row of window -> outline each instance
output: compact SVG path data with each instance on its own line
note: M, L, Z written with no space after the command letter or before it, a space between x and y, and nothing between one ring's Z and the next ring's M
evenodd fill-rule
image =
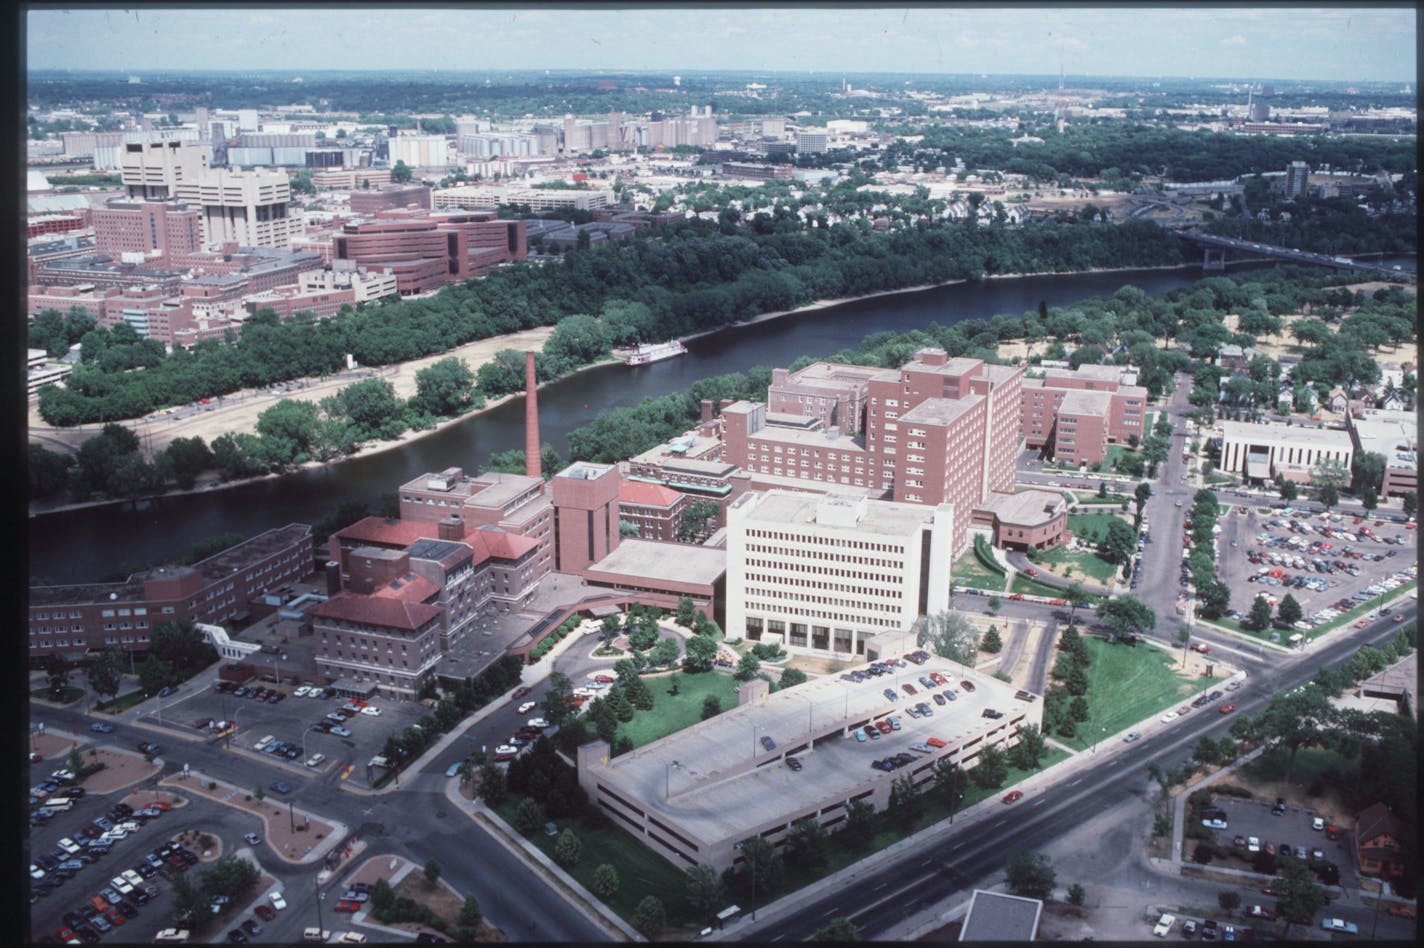
M764 553L777 555L779 560L767 565L784 566L788 557L793 556L801 562L820 562L852 563L864 566L893 570L900 568L902 561L884 559L872 557L855 556L833 552L827 552L815 550L800 550L749 543L746 548L748 553ZM897 551L903 557L903 550Z

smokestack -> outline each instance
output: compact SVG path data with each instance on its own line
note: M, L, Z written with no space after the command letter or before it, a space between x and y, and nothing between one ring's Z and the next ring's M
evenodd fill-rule
M526 354L526 410L525 414L526 440L526 475L533 477L541 477L540 452L535 362L535 353L529 350Z

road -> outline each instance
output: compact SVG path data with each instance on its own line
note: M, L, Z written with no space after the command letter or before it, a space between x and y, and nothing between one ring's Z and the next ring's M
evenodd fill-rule
M832 917L848 915L866 940L874 939L903 922L908 915L946 901L962 901L976 884L993 884L991 877L1018 849L1041 850L1080 822L1085 812L1113 811L1146 803L1150 788L1145 769L1150 762L1172 767L1188 757L1201 735L1220 736L1231 726L1229 715L1192 714L1168 726L1154 721L1142 726L1143 739L1133 744L1104 745L1088 762L1059 765L1067 780L1028 795L1023 801L969 827L941 826L926 832L896 858L853 877L854 901L846 898L846 886L839 885L783 913L760 911L756 922L738 922L726 934L739 940L802 941ZM1343 636L1305 656L1289 660L1244 660L1251 667L1245 687L1236 694L1240 714L1260 713L1275 693L1309 680L1319 666L1344 663L1362 644L1379 644L1393 637L1395 624L1384 619L1356 635ZM1373 913L1364 907L1335 905L1330 913L1353 920L1370 922ZM1175 892L1179 880L1170 876L1162 888ZM1416 619L1414 602L1404 610L1409 621Z

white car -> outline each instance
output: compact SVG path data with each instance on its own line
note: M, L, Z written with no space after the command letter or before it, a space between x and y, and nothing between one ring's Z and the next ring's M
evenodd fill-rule
M70 838L66 837L59 840L57 844L59 848L72 855L80 850L80 846Z
M293 693L293 697L306 697L310 694L311 688L305 685L297 688Z
M519 748L513 745L504 744L506 745L498 745L494 750L494 754L518 754Z
M254 745L254 749L261 750L270 744L275 739L273 735L267 735L258 740Z
M530 718L526 723L529 728L538 728L540 729L547 728L549 725L547 721L541 717Z
M121 876L116 876L110 880L110 886L123 895L129 895L133 890L133 885L126 880Z
M1154 927L1153 934L1159 937L1166 937L1176 921L1176 917L1171 914L1163 914Z
M315 687L314 687L308 692L307 697L310 698L317 699L325 697L324 689Z
M1177 718L1178 714L1174 711L1170 711L1163 715L1160 719L1162 723L1169 723Z
M537 706L536 702L525 702L518 706L517 713L521 715L526 714Z
M274 909L279 911L286 908L286 903L280 890L275 890L270 893L268 897Z
M369 716L378 716L382 713L380 708L368 706L361 709L360 713Z
M113 841L122 840L128 835L127 831L120 827L116 827L104 833L101 838Z
M325 761L325 755L321 753L316 753L305 761L305 766L312 768L316 768Z
M122 878L129 882L133 886L140 886L143 882L143 878L137 871L130 869L121 873Z
M1324 819L1318 816L1312 819L1312 829L1318 831L1323 831L1324 827Z
M1255 836L1249 836L1247 840L1247 849L1249 853L1258 853L1261 849L1260 839Z
M1358 934L1358 926L1354 923L1337 918L1329 918L1321 920L1321 928L1328 931L1339 932L1350 934Z
M339 737L350 737L352 733L347 728L338 725L331 728L329 733L330 733Z

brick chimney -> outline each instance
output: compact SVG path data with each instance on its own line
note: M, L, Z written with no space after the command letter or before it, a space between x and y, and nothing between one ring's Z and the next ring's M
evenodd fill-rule
M463 520L460 516L453 514L442 519L437 522L437 534L439 539L450 541L462 541L466 532Z
M535 360L535 353L529 350L526 354L526 400L525 427L526 475L540 478L541 474Z

